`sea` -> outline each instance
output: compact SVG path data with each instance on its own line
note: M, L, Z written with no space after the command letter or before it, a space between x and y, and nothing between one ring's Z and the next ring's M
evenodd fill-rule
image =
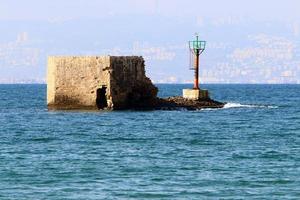
M49 200L70 199L82 200L111 199L261 199L300 199L300 85L209 84L200 86L209 90L212 98L227 103L223 109L206 109L194 111L181 110L171 111L57 111L48 111L46 104L46 85L41 84L13 85L0 85L0 200L34 200L45 199ZM191 85L177 84L158 84L160 97L181 95L182 89L191 87Z

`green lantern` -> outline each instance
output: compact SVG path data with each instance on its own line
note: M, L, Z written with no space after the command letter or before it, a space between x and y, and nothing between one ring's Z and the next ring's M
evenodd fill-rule
M196 55L197 53L200 54L205 50L206 45L206 41L203 41L199 40L199 36L197 34L196 36L196 40L192 41L189 41L189 46L190 50L194 52Z

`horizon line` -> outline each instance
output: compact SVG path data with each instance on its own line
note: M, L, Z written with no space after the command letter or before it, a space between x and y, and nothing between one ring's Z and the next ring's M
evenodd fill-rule
M221 82L217 83L209 82L211 83L201 83L200 86L203 85L300 85L300 83L264 83L244 83L240 82L224 83ZM0 85L47 85L47 83L45 82L0 82ZM164 84L165 85L193 85L193 83L179 83L181 82L176 83L172 83L164 82L166 83L160 82L153 82L153 84L158 85Z

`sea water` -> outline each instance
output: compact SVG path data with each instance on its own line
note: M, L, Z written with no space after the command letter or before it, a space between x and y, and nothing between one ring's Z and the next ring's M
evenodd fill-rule
M300 199L300 85L203 85L215 100L227 102L224 108L193 111L180 110L176 111L122 111L106 112L70 111L48 111L46 104L46 85L0 85L0 199L30 200L43 199L210 199ZM161 97L180 95L183 88L192 87L188 85L158 85Z

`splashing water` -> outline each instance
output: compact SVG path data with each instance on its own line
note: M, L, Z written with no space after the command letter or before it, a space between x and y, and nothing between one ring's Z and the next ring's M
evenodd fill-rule
M244 104L229 102L230 103L226 103L223 108L223 109L234 108L278 108L278 106L264 105L258 105Z

